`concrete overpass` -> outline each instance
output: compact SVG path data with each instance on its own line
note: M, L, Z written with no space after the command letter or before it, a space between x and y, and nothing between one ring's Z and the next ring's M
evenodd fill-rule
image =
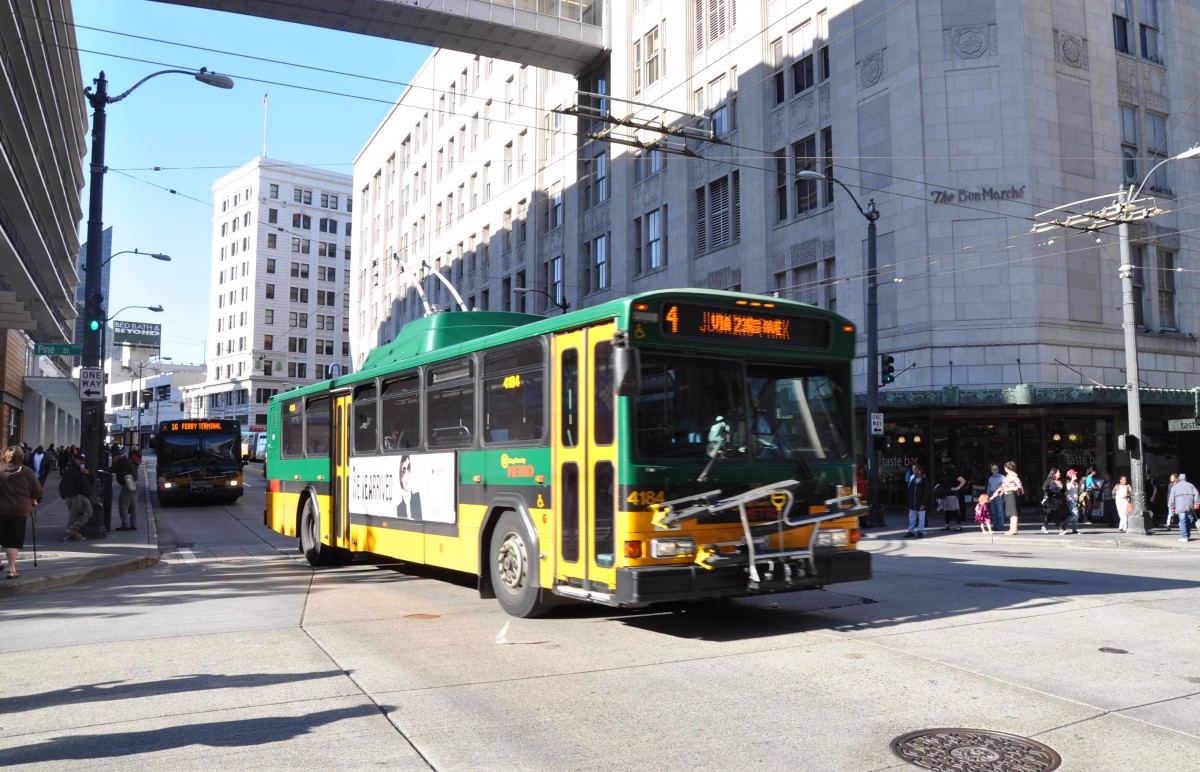
M156 0L173 4L250 15L467 52L578 75L609 49L604 15L609 0Z

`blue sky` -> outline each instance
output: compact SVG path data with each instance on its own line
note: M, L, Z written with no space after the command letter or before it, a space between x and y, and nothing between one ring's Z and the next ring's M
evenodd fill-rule
M184 75L159 75L107 109L104 227L114 227L113 252L136 249L171 255L171 263L126 254L113 258L108 308L114 311L128 305L163 305L163 314L133 308L119 315L122 320L163 324L163 355L177 362L204 362L207 331L213 181L263 154L264 94L268 93L267 156L351 174L353 159L430 52L426 47L246 16L182 7L146 0L72 0L83 81L89 87L103 69L111 97L120 94L151 73L165 68L209 69L234 78L234 90L212 88ZM88 194L85 187L80 235L86 235ZM91 146L90 107L87 139Z

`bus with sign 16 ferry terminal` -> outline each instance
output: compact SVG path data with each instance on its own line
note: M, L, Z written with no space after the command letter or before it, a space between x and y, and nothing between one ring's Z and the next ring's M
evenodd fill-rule
M237 420L183 419L160 422L154 441L156 456L156 486L159 499L165 503L190 499L231 502L242 496L244 491L240 424Z
M274 396L268 408L266 526L295 537L312 565L343 565L362 552L475 575L481 597L497 599L512 616L536 616L565 601L627 607L800 590L871 578L870 554L857 548L862 507L855 490L854 409L851 372L856 328L844 318L808 304L737 293L686 289L639 294L550 318L513 312L477 311L431 314L404 326L393 341L370 351L360 371Z

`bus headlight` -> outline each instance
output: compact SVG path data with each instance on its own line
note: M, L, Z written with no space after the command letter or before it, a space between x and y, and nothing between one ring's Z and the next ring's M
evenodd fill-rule
M227 481L227 485L230 487L235 487L239 485L238 480L234 479L231 479Z
M172 482L165 480L159 480L159 485L164 489L169 489L174 487L174 484Z
M696 553L695 539L690 537L676 537L674 538L659 538L651 540L651 557L658 558L694 557Z
M849 532L845 529L819 530L817 539L816 546L821 547L843 547L849 545Z

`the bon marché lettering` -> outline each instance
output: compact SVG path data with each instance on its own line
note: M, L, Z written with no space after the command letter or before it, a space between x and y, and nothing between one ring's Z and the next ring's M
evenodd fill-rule
M956 190L935 190L929 193L933 204L949 204L959 202L976 202L1018 200L1025 198L1026 185L1003 188L985 187L977 189L960 188Z
M354 474L351 478L352 498L361 501L390 501L393 497L393 476L385 474Z

